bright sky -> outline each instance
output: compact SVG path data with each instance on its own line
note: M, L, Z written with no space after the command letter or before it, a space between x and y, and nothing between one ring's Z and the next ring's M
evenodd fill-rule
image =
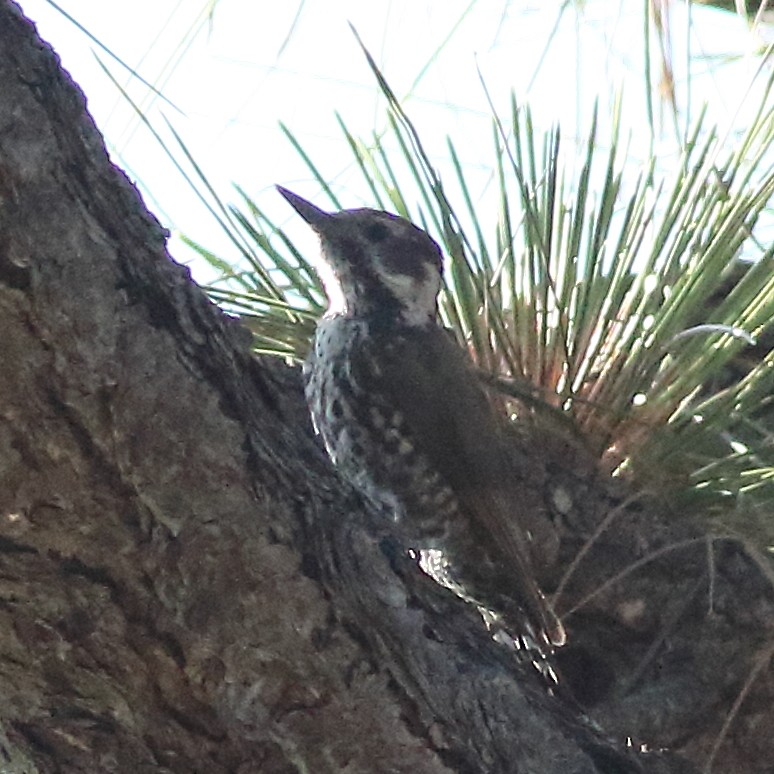
M172 124L222 197L235 202L232 183L237 183L267 211L290 225L293 217L272 186L279 182L312 199L319 193L303 163L277 127L280 120L288 125L349 207L369 203L333 114L339 110L353 134L365 137L385 125L384 105L347 22L354 25L420 130L426 146L444 173L446 135L452 136L483 203L490 178L492 128L478 67L499 109L506 111L511 88L521 102L528 101L544 126L560 119L565 139L584 131L595 99L599 97L602 117L609 114L616 89L625 87L625 128L632 133L632 148L646 148L649 140L643 84L643 3L588 0L584 3L403 0L311 0L270 4L219 0L212 19L207 16L212 0L59 0L59 4L98 40L162 91L168 103L154 96L46 0L17 0L86 94L90 110L115 159L139 184L149 206L166 226L224 254L230 250L217 226L100 65L100 61L143 109L168 143L175 145L164 119ZM676 2L671 17L681 121L705 99L710 101L712 119L725 125L733 116L759 62L751 51L761 43L738 17L693 6L689 36L687 6ZM694 67L688 102L685 40L695 53L707 54ZM673 120L665 113L659 119L664 145L675 148ZM174 236L169 248L177 259L189 263L191 252ZM195 277L209 279L199 264L194 265ZM299 243L312 238L299 224ZM737 62L720 64L720 57L737 56Z

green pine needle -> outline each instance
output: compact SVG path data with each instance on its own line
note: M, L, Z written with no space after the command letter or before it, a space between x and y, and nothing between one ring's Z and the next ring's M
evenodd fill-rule
M762 504L774 497L774 348L774 252L762 248L755 227L774 196L774 173L768 160L774 137L774 112L764 106L743 136L730 145L699 115L685 143L681 158L667 176L659 176L657 158L646 159L635 181L623 176L626 159L619 137L619 111L612 117L606 151L599 145L600 119L595 110L582 158L573 170L566 161L559 129L539 134L528 108L514 103L508 120L495 115L492 165L497 192L492 224L482 217L452 139L448 143L455 197L431 162L417 131L368 52L363 49L389 107L387 130L366 142L353 136L339 116L343 139L377 207L390 209L422 225L438 240L451 260L440 311L444 322L470 351L489 385L500 391L513 416L560 419L582 436L611 475L630 475L645 483L656 481L700 508L737 513L740 500ZM190 243L223 277L207 290L213 299L244 318L255 335L256 351L300 361L304 357L324 302L321 287L308 261L241 190L242 205L214 208L250 268L236 272L228 261ZM341 206L324 173L285 126L281 128L335 208Z

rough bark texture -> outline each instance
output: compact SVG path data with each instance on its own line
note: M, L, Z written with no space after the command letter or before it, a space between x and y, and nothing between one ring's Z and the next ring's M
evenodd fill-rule
M567 619L574 644L561 656L567 682L605 730L592 725L565 693L548 693L536 674L487 636L476 613L424 578L359 499L337 479L311 435L300 397L298 372L251 357L247 333L216 309L165 254L165 235L122 173L111 165L80 95L12 2L0 0L0 764L2 772L507 772L561 774L691 771L683 760L625 749L625 737L686 749L702 761L755 659L765 655L761 621L771 620L771 590L740 550L728 545L713 567L713 590L727 608L706 615L707 566L703 547L629 577ZM541 498L558 538L543 582L551 584L617 499L559 440L535 456L524 496ZM644 512L628 507L619 516L629 527L605 533L573 576L562 600L568 606L647 552L676 539ZM760 767L718 769L769 772L772 739L758 729L771 723L771 674L764 664L734 744L756 747ZM691 635L673 639L674 621L691 621ZM714 649L726 647L720 676ZM740 589L755 605L737 605Z

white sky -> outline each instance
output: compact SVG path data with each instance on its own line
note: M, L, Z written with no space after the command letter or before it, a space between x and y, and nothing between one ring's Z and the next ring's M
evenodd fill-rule
M159 88L174 107L153 96L45 0L18 0L88 97L89 108L117 163L139 183L148 205L166 226L226 255L230 249L215 223L99 65L98 56L171 144L163 118L169 119L223 198L235 202L232 183L238 183L268 212L293 229L293 217L272 186L279 182L313 199L319 192L306 169L277 126L280 119L289 126L349 207L369 203L333 114L339 111L354 134L366 137L385 126L385 113L372 76L347 24L353 23L413 119L442 174L451 171L445 161L445 136L451 134L484 205L491 164L492 131L486 100L476 71L478 66L500 110L506 111L511 88L522 103L528 100L541 124L561 121L565 141L585 129L595 97L600 99L601 116L609 115L616 88L624 86L626 129L631 132L633 153L643 155L649 141L643 85L643 2L588 0L561 13L562 2L491 0L309 0L296 2L219 0L212 21L207 18L210 0L59 0L59 4L106 46ZM751 50L760 43L739 18L693 6L691 34L686 35L687 9L677 2L671 18L682 122L688 113L684 41L708 57L694 64L691 86L692 112L705 99L710 101L712 119L724 124L731 120L759 62ZM664 115L662 138L664 149L675 148L673 121ZM174 237L169 248L177 259L189 263L191 252ZM199 279L210 279L199 263L192 268ZM298 223L299 243L312 238ZM727 54L740 57L735 63L718 64Z

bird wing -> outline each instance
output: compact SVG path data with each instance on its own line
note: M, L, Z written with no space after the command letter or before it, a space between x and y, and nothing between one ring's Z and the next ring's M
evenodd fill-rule
M502 592L519 600L527 614L555 645L564 643L564 632L554 613L550 610L535 581L524 536L519 525L519 498L508 463L501 431L491 406L473 371L468 356L443 329L434 325L401 332L399 337L386 332L374 335L372 343L379 351L378 363L363 350L353 360L353 374L370 396L381 396L385 404L402 413L404 425L417 449L453 491L461 509L468 519L475 538L490 542L495 554L510 564L506 577L516 587Z

